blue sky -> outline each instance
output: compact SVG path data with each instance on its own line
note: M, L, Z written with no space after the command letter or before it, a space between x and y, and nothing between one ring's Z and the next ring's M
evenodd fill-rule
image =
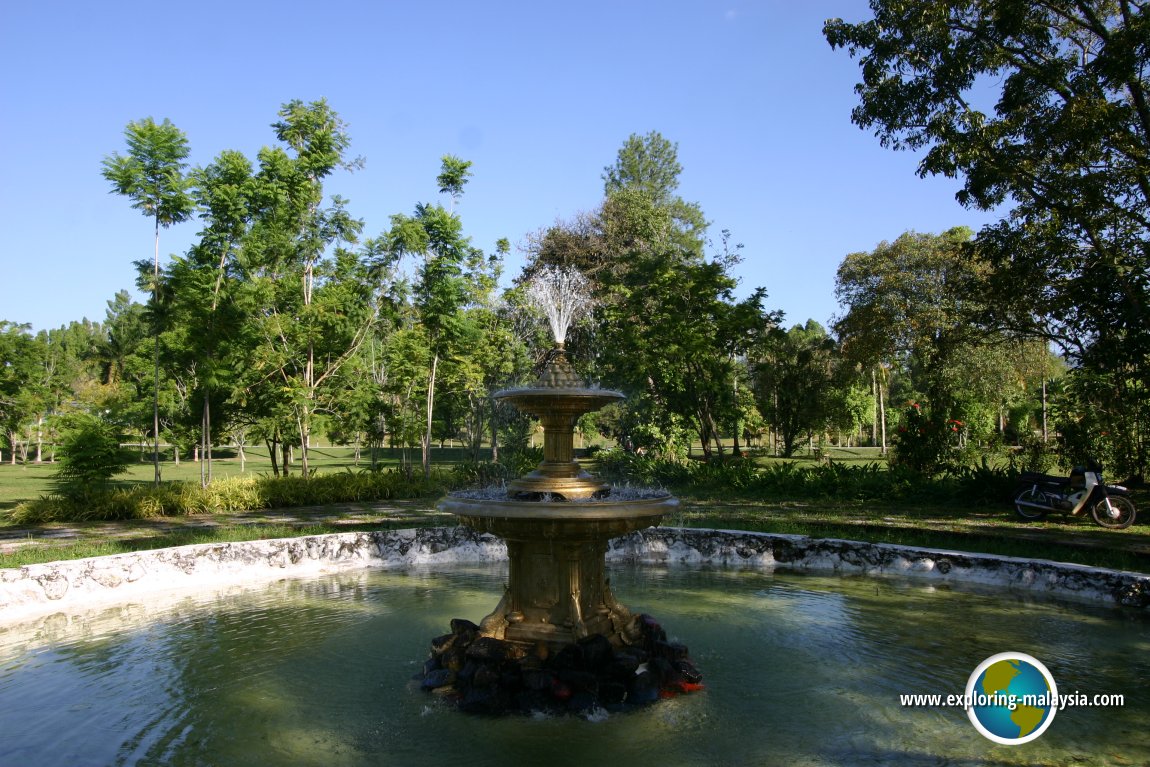
M83 317L103 319L107 299L134 282L133 260L152 259L151 222L110 190L100 171L104 156L124 149L124 125L142 117L170 118L190 139L192 164L207 164L224 148L254 153L275 140L270 126L285 101L324 98L349 123L353 154L366 157L365 169L330 181L328 191L344 195L370 235L384 231L390 215L435 198L440 156L450 153L472 161L474 174L458 209L475 245L489 251L500 236L518 246L529 233L596 207L602 198L602 173L629 134L655 130L678 144L682 198L701 204L716 239L723 228L744 245L740 293L763 285L769 308L784 310L788 326L811 318L826 324L836 312L833 274L844 256L910 231L937 232L961 223L978 229L990 216L962 209L953 199L956 181L917 178L915 154L891 152L849 121L859 69L844 51L831 51L820 31L826 17L862 20L870 15L865 0L485 2L294 2L13 2L0 8L0 318L48 329ZM184 251L199 227L189 221L161 233L161 254ZM523 255L516 249L506 267L509 277L519 272Z

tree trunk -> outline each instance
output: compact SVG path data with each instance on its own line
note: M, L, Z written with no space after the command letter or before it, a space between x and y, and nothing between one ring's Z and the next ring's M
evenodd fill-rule
M1045 375L1044 375L1042 383L1042 439L1044 446L1048 440L1047 409L1047 385Z
M873 405L872 412L871 435L871 446L877 445L878 439L878 421L879 417L878 410L878 390L876 374L872 366L871 374L872 380L872 401Z
M268 449L269 456L273 474L273 476L278 478L280 475L280 471L277 458L278 445L273 439L266 439L265 443Z
M310 439L310 405L305 405L303 411L303 416L299 421L301 454L300 458L301 464L301 473L305 478L309 476L308 451Z
M212 479L212 449L210 403L210 395L205 387L203 407L202 428L202 439L204 460L201 464L201 486L206 488Z
M879 397L879 405L881 429L881 454L886 456L887 450L887 434L886 425L885 406L882 387L880 386L878 391Z
M158 487L161 481L161 472L159 458L159 372L160 350L160 335L159 328L157 327L152 329L155 334L153 362L154 362L153 415L153 445L154 485ZM154 309L158 312L159 248L160 218L158 211L155 222L155 240L153 299Z
M38 464L42 463L42 455L43 435L42 430L44 418L43 414L38 415L37 428L37 439L35 457L35 463Z
M430 453L434 399L434 392L438 360L438 354L434 353L430 373L426 402L426 427L422 442L422 460L424 479L430 478Z
M497 409L497 405L494 399L490 399L491 407L491 415L490 419L491 433L491 445L492 451L491 460L493 463L499 461L498 424Z

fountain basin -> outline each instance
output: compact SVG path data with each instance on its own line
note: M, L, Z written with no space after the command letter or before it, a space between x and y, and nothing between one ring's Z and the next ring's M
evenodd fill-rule
M439 527L261 540L223 544L202 544L0 569L0 625L38 616L155 599L157 595L185 595L211 589L363 569L400 569L449 563L476 563L505 561L507 546L496 537L461 527ZM1090 603L1125 606L1150 614L1150 575L1050 561L907 546L756 532L665 527L639 531L608 543L607 560L660 565L683 564L751 568L770 573L777 569L856 575L911 577L941 586L966 583L983 584L1002 591L1033 592Z
M5 726L0 761L6 764L246 764L339 767L506 764L786 764L834 767L865 764L1130 765L1150 760L1144 725L1150 710L1137 685L1148 676L1146 617L1102 605L1060 600L1009 587L1005 565L994 566L995 587L960 584L977 555L944 573L923 566L908 577L864 578L757 566L775 540L751 534L658 530L612 546L610 575L630 603L666 618L708 667L707 690L623 715L513 719L463 717L408 685L430 631L493 600L506 576L506 564L454 562L484 556L470 538L447 550L442 535L364 535L365 561L390 565L294 579L223 593L195 591L159 610L150 599L97 610L80 600L28 624L7 623L0 639L0 722ZM958 690L979 660L1008 648L1023 649L1046 662L1066 691L1126 693L1125 707L1067 708L1043 737L1023 747L999 747L977 735L961 709L901 707L899 694ZM891 548L888 553L842 546L842 571L862 574L862 563L896 574L896 554L906 563L944 560L948 553ZM236 584L266 569L262 562L236 574ZM832 546L823 546L813 561L827 563ZM649 565L628 558L650 551Z

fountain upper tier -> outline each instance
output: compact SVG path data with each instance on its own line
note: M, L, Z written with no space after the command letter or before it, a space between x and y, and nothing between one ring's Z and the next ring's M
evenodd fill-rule
M562 344L557 344L552 357L533 386L503 390L493 394L495 398L509 402L521 411L536 416L544 429L544 460L534 471L508 484L509 496L527 498L550 494L568 500L590 499L608 491L610 486L584 471L574 459L574 428L580 416L598 410L606 405L624 398L621 392L588 387L576 373L566 358Z

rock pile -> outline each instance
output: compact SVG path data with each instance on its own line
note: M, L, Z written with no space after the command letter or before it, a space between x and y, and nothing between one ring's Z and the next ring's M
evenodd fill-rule
M663 698L702 689L701 675L689 658L687 646L667 640L666 633L656 620L647 615L636 616L637 642L617 648L605 637L596 634L554 650L543 643L530 647L482 635L477 625L465 619L452 619L451 632L432 640L431 654L417 680L421 688L457 705L463 712L490 715L541 713L553 715L588 714L600 709L612 712L648 705Z

